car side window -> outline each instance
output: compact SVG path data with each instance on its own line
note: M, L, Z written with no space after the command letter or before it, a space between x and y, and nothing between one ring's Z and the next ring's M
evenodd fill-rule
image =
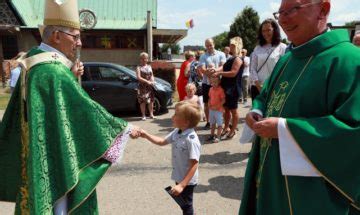
M99 68L101 75L103 81L126 81L131 80L129 76L121 71L113 68L107 67L99 67Z
M101 80L101 77L99 67L95 66L89 66L89 70L91 78L91 80Z
M101 75L103 81L112 81L119 80L119 76L117 71L111 68L107 67L99 67L99 68Z

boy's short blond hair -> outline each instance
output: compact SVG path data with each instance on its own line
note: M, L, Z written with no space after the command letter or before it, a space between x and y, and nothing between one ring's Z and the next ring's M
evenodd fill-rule
M196 92L196 87L194 83L188 83L185 87L186 92L190 90L190 89L194 89Z
M187 101L181 101L175 105L175 108L177 112L177 114L181 115L189 124L189 128L193 128L197 126L201 119L201 111L199 106L195 104L191 103Z

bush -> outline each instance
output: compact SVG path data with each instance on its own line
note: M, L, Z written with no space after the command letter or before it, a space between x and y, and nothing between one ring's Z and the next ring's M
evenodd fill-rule
M165 80L169 82L171 84L173 91L175 88L176 75L175 72L175 66L171 63L164 61L153 61L151 64L154 76Z

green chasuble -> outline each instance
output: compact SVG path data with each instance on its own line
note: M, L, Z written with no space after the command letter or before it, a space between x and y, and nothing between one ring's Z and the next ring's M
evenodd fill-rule
M91 99L78 83L75 77L68 67L58 61L50 61L37 64L30 69L17 85L8 105L0 127L0 201L16 202L15 214L53 214L53 207L57 200L67 194L69 214L97 214L97 207L95 187L108 169L111 163L102 158L114 141L128 126L126 122L109 114L105 109ZM37 49L32 49L27 56L34 56L44 51Z
M317 171L321 177L287 176L282 175L280 163L278 139L269 139L256 137L251 150L245 177L245 185L239 214L244 215L260 214L269 215L280 215L284 214L295 215L331 215L360 214L360 69L360 49L350 43L347 31L343 30L334 30L322 34L303 45L292 49L280 59L261 93L254 101L253 109L261 110L265 117L281 117L286 119L287 128L306 158Z

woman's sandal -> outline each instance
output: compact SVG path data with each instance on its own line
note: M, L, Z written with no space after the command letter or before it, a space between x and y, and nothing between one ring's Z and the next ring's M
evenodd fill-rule
M233 133L229 133L226 137L226 139L231 139L235 136L236 132L234 130Z
M221 138L222 137L228 134L230 130L223 130L221 134Z

